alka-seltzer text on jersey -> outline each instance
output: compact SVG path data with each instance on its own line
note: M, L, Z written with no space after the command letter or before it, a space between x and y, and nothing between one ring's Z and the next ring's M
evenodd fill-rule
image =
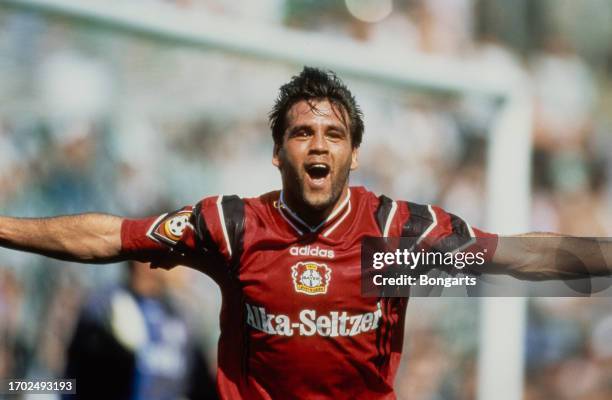
M315 227L308 226L283 201L282 193L272 192L257 198L242 199L236 196L218 196L206 198L193 207L186 207L175 212L141 220L125 220L122 229L123 250L134 257L151 261L154 266L188 265L210 275L220 286L223 300L220 319L221 331L218 352L218 391L223 399L320 399L383 399L394 398L393 383L401 356L406 298L362 297L361 292L360 244L363 237L402 236L447 238L455 234L457 246L476 237L489 235L471 227L461 219L438 208L379 197L361 187L352 187L343 201L326 221Z

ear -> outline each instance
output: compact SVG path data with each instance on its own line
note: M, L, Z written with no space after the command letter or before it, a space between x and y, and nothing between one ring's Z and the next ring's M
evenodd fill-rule
M275 167L280 168L280 166L281 162L279 157L279 153L281 150L281 149L280 145L276 144L274 144L273 151L272 163Z
M352 156L350 170L352 171L357 169L359 165L358 161L359 149L360 148L353 148L351 158Z

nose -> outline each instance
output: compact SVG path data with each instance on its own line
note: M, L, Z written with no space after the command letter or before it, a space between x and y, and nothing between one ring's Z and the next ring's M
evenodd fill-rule
M323 131L318 129L314 134L310 143L310 152L319 154L322 153L326 153L328 150L328 144Z

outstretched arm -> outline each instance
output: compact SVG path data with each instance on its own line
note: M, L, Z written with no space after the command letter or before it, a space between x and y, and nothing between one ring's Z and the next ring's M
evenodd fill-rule
M22 218L0 217L0 246L39 254L64 260L88 263L104 263L122 260L121 232L122 218L105 214L90 213L86 214L45 218Z
M612 241L566 236L553 233L534 233L525 234L507 237L500 237L493 259L494 266L490 272L497 273L504 273L520 279L533 280L576 279L597 276L605 276L612 275Z

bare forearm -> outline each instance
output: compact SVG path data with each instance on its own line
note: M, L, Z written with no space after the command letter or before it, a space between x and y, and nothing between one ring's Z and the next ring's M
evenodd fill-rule
M504 272L522 279L537 280L564 279L573 279L597 276L606 276L612 274L612 241L604 239L581 238L548 233L530 233L512 237L500 238L499 246L493 261L502 265L498 272Z
M41 254L46 256L73 261L95 263L108 262L121 259L121 228L122 218L104 214L92 214L77 215L35 219L23 218L0 217L0 245L4 247Z

